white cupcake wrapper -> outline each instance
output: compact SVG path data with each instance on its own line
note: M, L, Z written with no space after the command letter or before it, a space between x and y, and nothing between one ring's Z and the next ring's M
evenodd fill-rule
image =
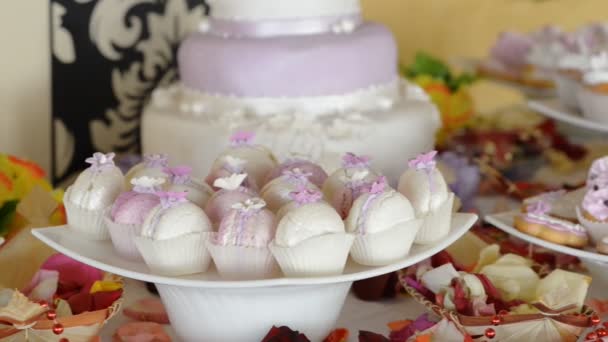
M270 244L269 248L284 274L289 277L308 277L329 276L342 274L352 245L355 237L351 234L343 233L338 233L334 234L328 234L308 239L293 247L283 247L275 245L274 241Z
M578 87L578 82L570 76L559 74L561 73L554 73L554 81L556 85L557 92L560 102L568 108L577 109L579 108L579 104L577 95Z
M223 278L230 280L249 280L269 278L277 274L278 268L273 256L267 247L262 248L258 248L235 246L223 246L214 244L210 239L206 244L209 252L215 264L218 271Z
M590 220L584 217L583 212L578 206L576 210L578 220L581 225L586 228L589 237L593 245L596 245L601 242L604 237L608 236L608 223L596 222Z
M67 200L64 203L66 211L68 226L75 231L79 232L87 239L96 241L109 240L110 236L103 220L105 209L97 210L90 210L81 208Z
M422 218L423 222L420 229L413 243L420 244L430 244L442 239L448 235L450 230L453 210L452 210L454 202L454 194L450 193L446 201L434 211L429 212L426 216Z
M208 268L210 264L211 258L206 247L206 242L209 238L210 232L203 232L199 233L192 233L166 240L155 240L138 236L134 238L135 243L145 262L153 273L165 276L178 276L187 275L205 272Z
M354 261L360 264L368 266L381 266L388 265L407 256L420 228L421 228L424 219L418 219L400 223L388 230L373 234L357 235L355 239L350 253Z
M104 221L109 233L114 248L121 257L135 261L139 261L143 260L141 255L135 244L134 239L141 232L141 225L120 224L113 221L110 216L110 210L106 210L104 217Z
M577 96L582 112L583 116L593 121L603 123L608 123L608 117L606 114L606 108L608 108L608 94L602 94L596 93L583 87L579 87L579 91L577 92Z

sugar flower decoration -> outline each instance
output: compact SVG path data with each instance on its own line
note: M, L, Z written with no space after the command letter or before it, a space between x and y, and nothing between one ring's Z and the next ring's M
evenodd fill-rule
M239 188L247 177L247 173L234 173L227 177L219 178L214 181L213 185L217 188L228 190L235 190Z
M368 156L358 156L353 153L349 152L342 157L342 164L343 168L349 169L354 168L368 168L370 165L371 158Z
M144 176L132 179L131 179L130 183L134 186L133 189L135 192L142 193L155 193L159 191L161 186L166 181L162 178L159 178Z
M427 153L421 154L416 157L417 158L411 159L408 163L408 167L418 170L423 170L429 172L434 169L436 165L435 156L437 155L437 151L434 150Z
M550 212L551 208L550 204L543 200L538 200L540 201L535 202L527 207L527 210L531 213L535 215L544 215Z
M255 133L247 131L238 131L231 136L230 139L231 146L235 147L242 146L251 145L255 137Z
M95 152L92 157L85 159L85 162L91 165L90 167L93 172L100 172L105 170L115 165L113 160L116 154L112 152L105 154L99 152Z
M385 176L379 176L371 185L369 191L370 194L377 195L382 193L386 190L387 186L387 181Z
M312 176L312 172L305 172L302 170L298 168L294 168L293 170L284 170L282 173L283 177L289 182L295 184L306 184L311 176Z
M168 209L179 205L187 202L187 192L156 192L160 199L160 204L163 209Z
M188 166L178 166L171 168L163 168L163 172L169 176L171 183L176 184L185 184L190 181L192 170L192 168Z
M244 213L255 212L259 211L265 207L266 203L263 199L259 198L251 198L253 199L248 199L242 202L236 203L232 205L232 208L239 211Z
M144 156L144 163L146 167L151 168L156 168L167 167L168 165L168 156L165 154L149 154Z
M298 187L296 191L290 193L290 197L299 205L303 205L307 204L316 203L322 199L322 193L314 189L310 189L302 185Z

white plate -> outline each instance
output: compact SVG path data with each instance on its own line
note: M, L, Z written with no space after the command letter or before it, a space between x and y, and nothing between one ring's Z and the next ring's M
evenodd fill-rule
M223 281L213 267L206 273L180 277L166 277L153 274L143 262L125 260L116 254L110 241L87 241L65 226L35 229L32 231L33 235L52 248L74 259L102 270L125 277L153 283L189 287L226 288L244 288L295 285L324 284L354 281L369 278L388 273L407 267L432 256L450 245L467 232L478 218L476 214L457 213L453 215L451 230L448 236L433 244L427 245L414 245L407 257L400 261L390 265L379 267L370 267L357 264L350 259L347 264L343 275L328 277L296 278L276 278L263 280L241 281Z
M575 256L579 258L599 262L608 263L608 255L601 254L591 250L586 250L574 248L550 242L527 234L520 231L514 227L514 218L522 212L515 210L507 212L485 216L484 220L507 233L533 244L558 252L569 255Z
M558 98L550 98L552 99L534 100L528 102L529 107L543 115L553 119L579 127L599 132L608 132L608 125L596 122L584 117L577 111L566 107L560 102Z

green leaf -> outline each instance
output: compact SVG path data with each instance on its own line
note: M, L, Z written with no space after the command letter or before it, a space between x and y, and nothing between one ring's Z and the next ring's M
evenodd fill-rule
M435 78L445 80L450 77L450 71L448 66L441 61L423 52L418 52L415 57L414 63L407 69L407 77L414 77L418 75L429 75Z
M12 222L16 213L17 206L20 200L11 200L4 203L0 209L0 237L4 236L8 234L10 225Z

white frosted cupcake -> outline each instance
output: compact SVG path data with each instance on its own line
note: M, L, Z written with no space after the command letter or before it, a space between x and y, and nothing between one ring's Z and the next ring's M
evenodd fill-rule
M577 94L580 88L580 83L584 72L589 69L590 59L588 55L581 53L568 53L559 58L557 65L557 69L554 75L554 80L556 84L558 96L563 105L569 108L575 109L579 109L579 104Z
M278 162L270 150L263 146L252 144L255 134L251 132L236 132L230 139L231 146L218 157L213 163L210 174L207 178L207 183L213 186L215 179L228 176L234 173L247 173L249 176L249 184L245 184L254 190L258 190L260 186L264 184L265 178L270 171L277 166Z
M259 198L254 198L233 205L231 211L225 216L220 225L219 230L207 244L210 253L221 276L227 279L243 280L248 279L261 279L270 277L276 272L276 264L267 244L274 238L276 227L276 221L273 213L266 209L264 201Z
M352 153L346 153L342 159L342 167L334 172L326 181L323 185L323 193L326 199L338 212L342 218L346 218L353 203L360 194L360 190L376 179L378 175L370 169L370 158L366 156L358 156Z
M296 207L286 212L279 222L275 238L270 245L270 249L284 274L289 277L308 277L337 275L343 272L353 240L354 236L345 232L344 223L335 210L328 204L321 201L322 195L319 191L311 191L303 188L292 194Z
M601 123L608 123L608 115L606 111L608 104L608 53L604 52L605 53L592 57L590 70L584 73L582 80L582 86L579 90L578 95L578 100L582 110L583 116L593 121Z
M180 166L176 167L163 169L169 180L169 184L167 187L167 191L176 192L186 192L188 200L202 208L204 208L207 202L213 194L213 190L205 183L194 180L191 176L192 168L187 166Z
M369 266L381 266L390 264L407 256L422 223L422 219L416 219L415 213L408 199L388 186L385 177L381 176L356 199L346 221L346 231L355 234L355 241L350 254L357 263Z
M141 228L140 236L135 237L135 243L145 262L153 273L166 276L177 276L193 274L204 272L208 269L211 259L206 247L206 242L212 229L211 223L201 208L186 199L186 193L159 192L160 204L149 213Z
M260 197L262 197L271 211L275 212L285 205L293 201L290 194L302 186L312 191L320 191L317 187L309 181L309 177L311 177L312 173L296 168L289 170L284 170L282 176L274 179L265 185L260 192Z
M423 244L429 244L444 238L448 235L450 230L454 196L449 190L445 180L441 173L436 167L435 157L438 152L432 151L425 154L420 155L414 159L410 160L408 164L409 167L400 178L399 182L398 191L407 197L414 209L417 218L424 220L414 243Z
M204 209L214 227L218 227L223 218L228 214L234 204L239 203L251 198L256 197L256 193L247 187L242 186L243 183L248 176L245 174L233 174L228 177L215 179L214 186L220 190L214 193L208 201Z
M134 166L126 173L125 178L126 184L129 189L132 185L131 181L133 178L137 178L145 176L153 178L161 178L166 180L168 178L167 174L163 171L168 165L168 156L165 154L145 154L142 162Z
M140 260L141 256L135 245L134 238L140 234L142 224L151 210L160 204L160 200L156 193L161 190L164 179L160 178L152 178L145 176L132 179L133 190L125 192L119 195L114 203L105 215L105 223L109 231L113 246L120 256L133 260Z
M97 152L92 157L85 159L91 166L80 174L74 183L66 191L64 201L67 216L68 224L70 228L83 234L87 239L96 240L105 240L109 239L109 233L103 221L104 211L111 206L114 201L124 189L124 177L119 168L114 165L113 159L115 155L114 153L105 154Z

